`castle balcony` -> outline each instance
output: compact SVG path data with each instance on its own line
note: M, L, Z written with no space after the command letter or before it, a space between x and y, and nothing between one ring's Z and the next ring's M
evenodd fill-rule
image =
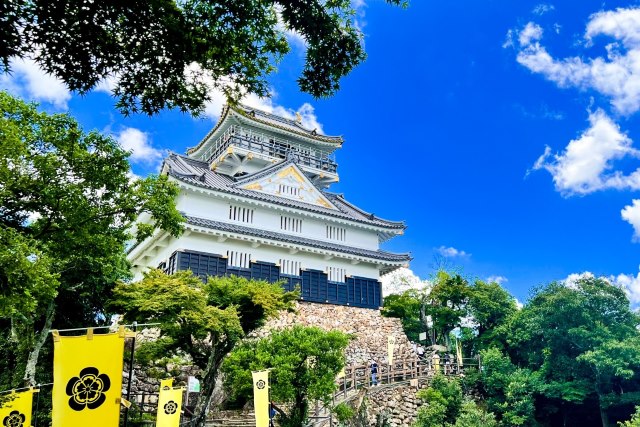
M324 182L334 182L338 180L337 167L334 156L315 147L307 146L256 131L250 128L235 125L230 127L200 156L200 160L207 162L211 168L233 176L239 172L252 172L265 166L284 159L293 158L302 169L310 174L312 178L318 179Z

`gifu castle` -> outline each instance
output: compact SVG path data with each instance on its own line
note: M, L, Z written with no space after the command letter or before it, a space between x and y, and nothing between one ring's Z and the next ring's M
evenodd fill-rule
M212 275L234 275L271 281L285 280L286 290L299 286L302 300L377 309L383 303L379 276L407 264L411 257L407 254L396 254L380 250L380 244L404 232L404 223L379 218L349 203L342 195L327 191L328 187L339 180L334 153L344 143L341 137L327 136L302 126L300 118L292 120L244 106L225 106L217 124L197 146L188 150L186 156L171 154L164 161L161 171L181 188L176 204L186 219L184 234L177 239L160 230L128 252L137 279L148 268L157 267L169 273L189 269L202 278Z

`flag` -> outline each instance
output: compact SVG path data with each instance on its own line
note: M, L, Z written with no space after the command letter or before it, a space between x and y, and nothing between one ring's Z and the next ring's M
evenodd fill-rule
M345 377L346 373L345 372L345 368L343 367L338 373L336 377L336 379L340 379Z
M118 427L120 410L122 383L124 345L125 332L122 326L118 333L94 334L91 328L87 330L87 336L60 336L57 331L53 331L54 343L54 383L52 393L53 408L52 413L52 427Z
M393 362L394 351L395 345L396 340L394 336L389 336L388 339L388 363L390 367L392 366Z
M161 388L158 401L157 416L156 427L175 427L179 426L180 420L183 395L184 388L180 387L181 388L170 388L169 390Z
M168 378L170 379L164 379L160 381L160 390L169 390L173 388L173 378Z
M458 340L456 340L456 353L458 366L461 368L463 367L463 360L461 342Z
M269 399L269 387L268 382L269 374L268 370L252 372L254 397L254 407L256 422L256 427L269 427L269 408L270 404Z
M5 426L22 426L27 427L31 426L32 410L33 393L39 391L35 389L31 389L19 392L13 392L7 396L10 399L0 406L0 425Z
M439 373L440 363L440 357L437 353L433 355L433 366L435 373Z

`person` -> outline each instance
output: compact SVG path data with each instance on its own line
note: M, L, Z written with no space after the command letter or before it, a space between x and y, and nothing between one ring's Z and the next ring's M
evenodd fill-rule
M424 359L424 347L421 345L420 344L417 348L417 353L420 360Z
M454 373L452 371L452 369L451 362L452 358L451 354L447 352L446 354L445 352L445 361L444 374L447 375Z
M371 360L370 371L371 369L371 384L374 386L378 385L377 376L378 371L378 367L377 363L373 360Z
M274 419L277 413L277 412L275 408L275 404L272 400L270 403L269 414L269 427L274 427Z

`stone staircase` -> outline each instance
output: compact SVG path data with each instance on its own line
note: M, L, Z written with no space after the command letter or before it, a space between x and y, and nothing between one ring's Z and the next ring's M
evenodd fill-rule
M236 413L231 415L227 414L223 417L215 417L212 419L207 421L206 426L209 427L245 427L249 426L254 427L256 426L254 414L253 412L249 412L245 413Z

